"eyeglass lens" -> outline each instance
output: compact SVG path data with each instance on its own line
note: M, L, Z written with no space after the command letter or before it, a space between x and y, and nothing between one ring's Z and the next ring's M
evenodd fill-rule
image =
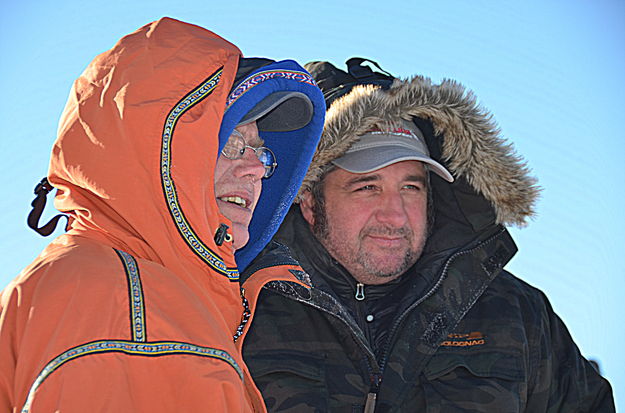
M244 154L246 149L252 149L265 168L265 173L262 177L266 178L270 177L273 173L277 165L275 156L269 148L263 146L256 148L246 144L245 140L241 133L235 129L223 149L222 154L229 159L235 160L236 159L240 159Z

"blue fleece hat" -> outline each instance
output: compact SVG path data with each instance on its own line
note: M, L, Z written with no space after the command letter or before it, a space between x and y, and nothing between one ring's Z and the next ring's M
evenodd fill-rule
M278 229L299 189L313 156L323 128L326 107L322 93L309 73L295 61L289 60L274 62L268 59L241 59L239 70L227 101L219 135L219 151L221 151L235 127L255 120L259 128L259 134L265 145L274 152L278 165L273 175L267 179L263 179L261 195L248 227L249 241L244 247L235 252L235 257L239 271L243 271L270 240Z

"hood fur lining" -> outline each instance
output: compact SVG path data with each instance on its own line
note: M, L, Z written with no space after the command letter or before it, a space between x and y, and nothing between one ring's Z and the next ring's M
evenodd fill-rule
M409 119L417 117L431 121L436 135L442 139L442 162L455 177L464 177L474 189L492 203L496 211L497 223L508 225L525 226L527 219L535 215L534 207L540 192L536 179L530 175L529 169L521 157L516 154L512 144L508 143L500 136L500 132L490 113L478 105L475 95L453 80L444 80L440 85L433 84L429 78L416 76L406 80L396 79L390 89L386 90L370 85L359 85L346 95L332 103L327 113L322 137L297 199L317 181L330 166L331 161L341 156L360 135L374 128L394 127L398 119Z

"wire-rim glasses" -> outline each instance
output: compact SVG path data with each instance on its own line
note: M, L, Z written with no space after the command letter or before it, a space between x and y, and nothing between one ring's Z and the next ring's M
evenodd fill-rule
M244 137L238 130L234 129L222 151L221 150L222 155L229 159L233 160L240 159L248 148L254 151L256 156L264 166L265 172L262 178L269 178L274 172L277 165L276 158L273 152L268 148L264 146L254 147L247 144Z

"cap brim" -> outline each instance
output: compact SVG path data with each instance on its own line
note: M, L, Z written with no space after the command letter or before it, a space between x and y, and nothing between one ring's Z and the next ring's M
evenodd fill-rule
M238 125L241 125L256 121L259 131L276 132L287 132L302 128L308 124L312 118L313 114L313 106L311 101L304 93L293 91L278 91L267 96L254 106L241 120Z
M410 148L403 148L395 146L382 146L384 145L345 153L342 157L333 161L333 164L349 172L356 173L366 173L374 171L401 161L413 160L422 162L428 165L429 169L434 172L442 178L449 182L453 182L454 178L446 168L426 155L421 154Z

